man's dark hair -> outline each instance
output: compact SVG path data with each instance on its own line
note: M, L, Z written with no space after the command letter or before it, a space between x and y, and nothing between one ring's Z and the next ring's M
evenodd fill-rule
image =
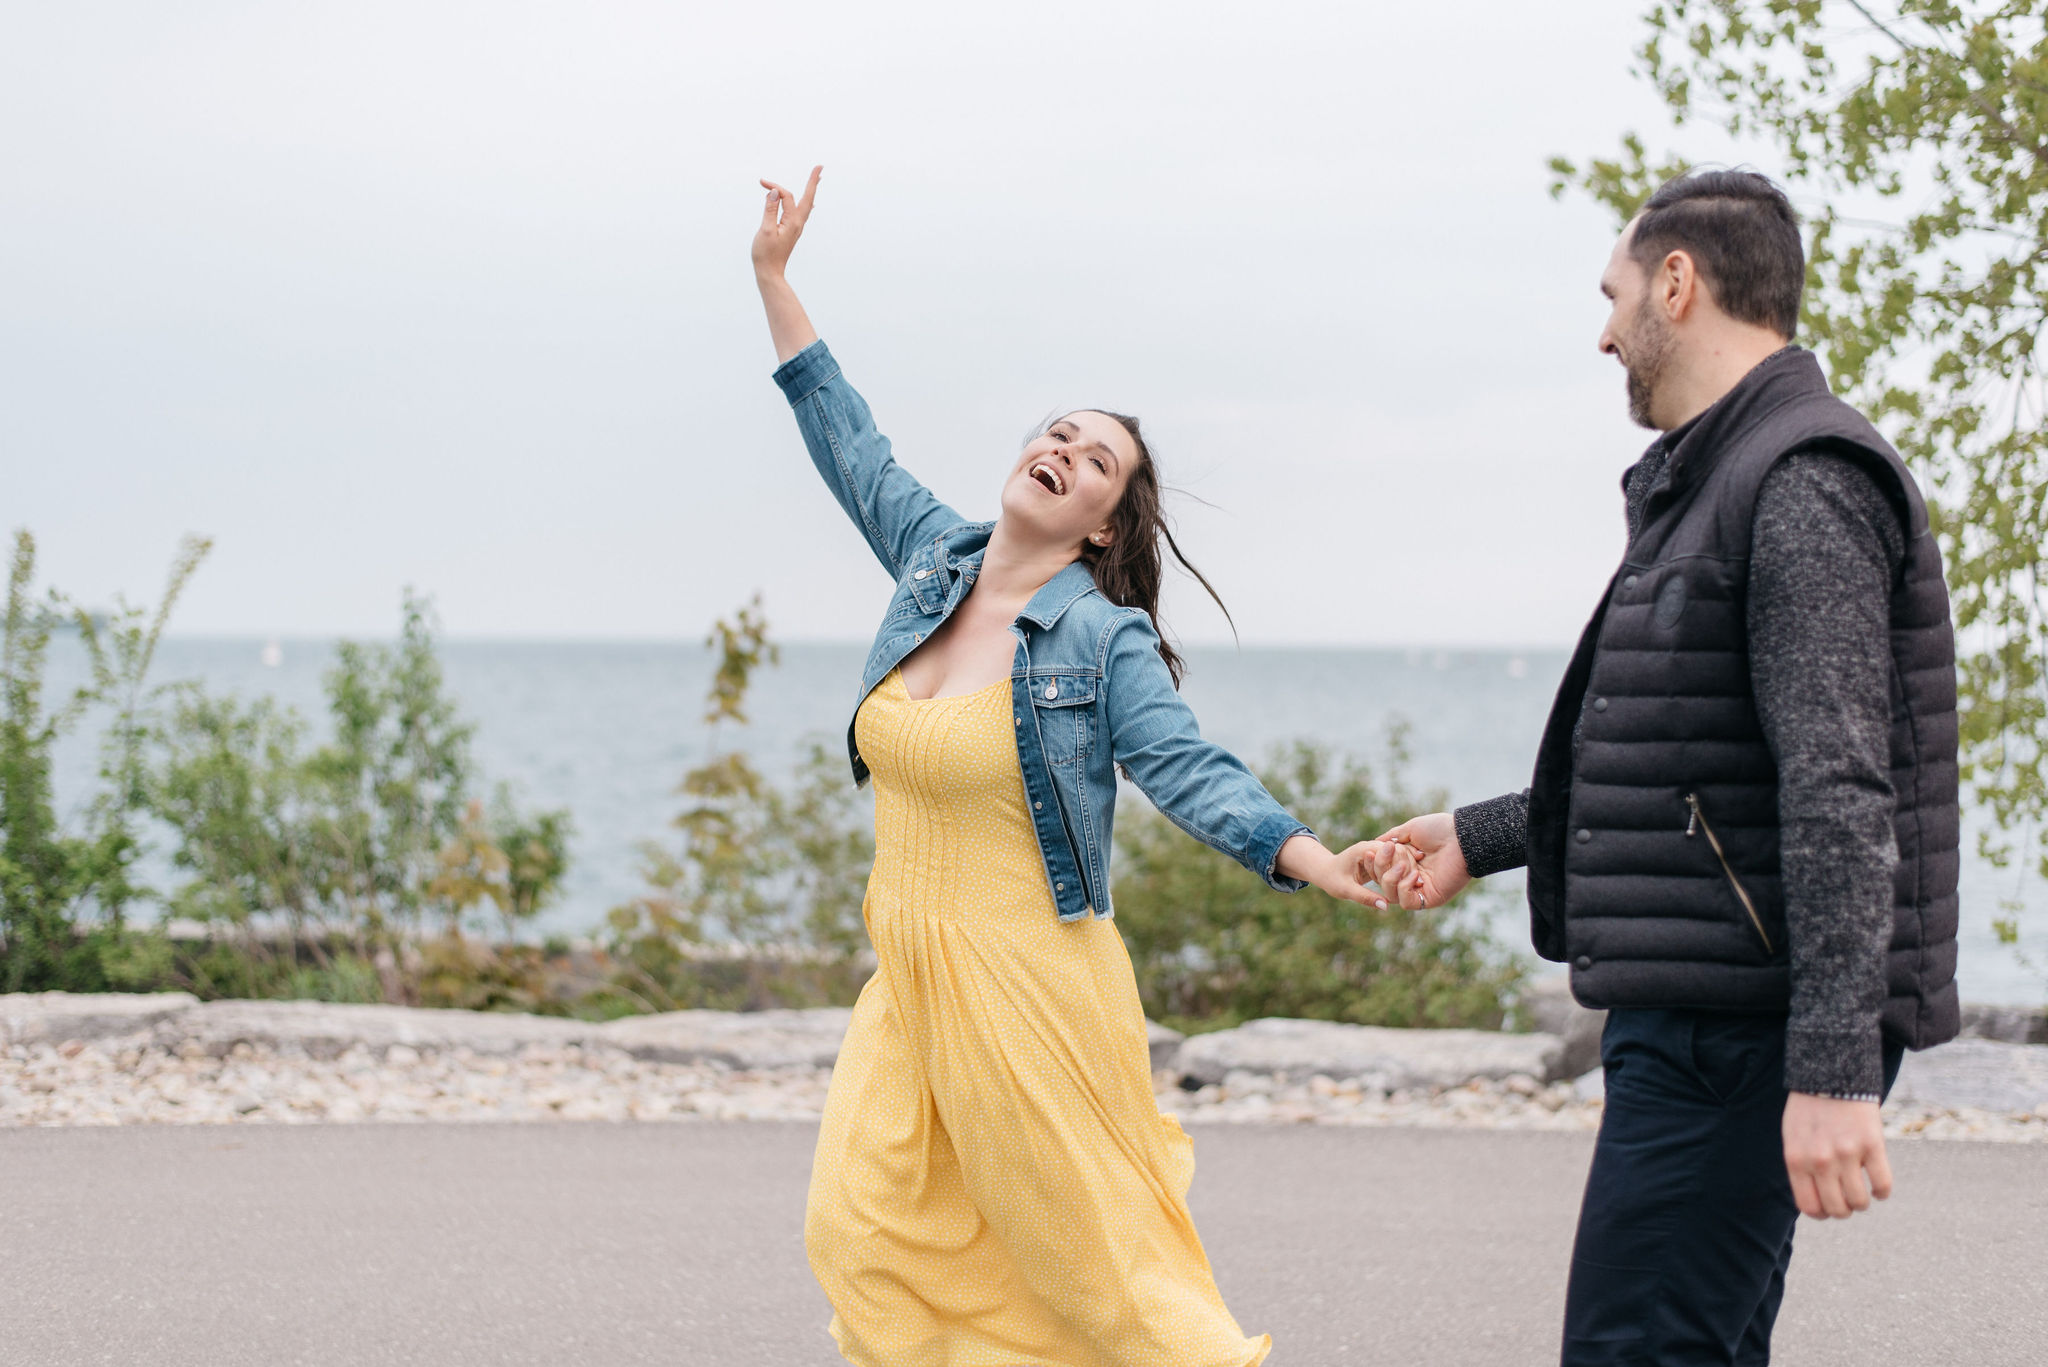
M1796 212L1783 191L1766 176L1748 171L1715 170L1690 173L1662 184L1640 210L1630 256L1649 272L1672 250L1688 252L1721 310L1739 321L1769 327L1789 340L1796 332L1806 268Z

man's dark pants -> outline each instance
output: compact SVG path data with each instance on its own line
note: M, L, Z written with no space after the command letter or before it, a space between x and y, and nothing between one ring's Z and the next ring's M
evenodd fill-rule
M1582 1210L1570 1273L1562 1361L1565 1367L1670 1367L1710 1364L1746 1367L1769 1362L1769 1337L1779 1308L1798 1214L1783 1158L1785 1016L1635 1009L1610 1012L1601 1043L1607 1100ZM1886 1092L1896 1076L1902 1050L1887 1041L1884 1059Z

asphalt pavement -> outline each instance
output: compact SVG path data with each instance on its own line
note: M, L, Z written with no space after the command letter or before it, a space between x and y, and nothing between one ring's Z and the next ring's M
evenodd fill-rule
M800 1239L812 1125L703 1122L666 1125L465 1125L0 1130L0 1364L222 1367L663 1363L755 1367L826 1367L838 1361ZM1376 1363L1481 1366L1553 1362L1574 1215L1591 1148L1588 1135L1259 1126L1197 1128L1193 1207L1226 1297L1246 1330L1274 1334L1273 1367ZM2048 1364L2048 1145L1895 1143L1898 1194L1871 1217L1802 1228L1777 1341L1779 1362L1817 1367Z

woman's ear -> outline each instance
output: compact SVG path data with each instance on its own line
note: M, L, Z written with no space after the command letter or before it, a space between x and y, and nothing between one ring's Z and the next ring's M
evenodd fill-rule
M1099 548L1104 548L1110 545L1114 538L1115 533L1113 526L1106 524L1090 535L1089 542Z

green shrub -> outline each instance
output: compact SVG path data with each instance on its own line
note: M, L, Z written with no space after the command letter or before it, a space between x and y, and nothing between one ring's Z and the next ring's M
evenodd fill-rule
M1192 840L1135 797L1119 812L1115 907L1149 1017L1188 1031L1229 1027L1257 1017L1278 1016L1404 1027L1500 1027L1524 970L1454 904L1412 913L1393 905L1384 911L1329 897L1312 887L1293 894L1277 894L1232 860ZM1375 835L1420 812L1440 808L1442 795L1409 796L1401 787L1397 772L1405 757L1398 733L1390 739L1390 785L1382 790L1369 766L1301 741L1275 755L1260 775L1278 800L1335 847Z
M859 953L867 945L861 909L874 846L863 801L849 783L843 759L820 743L811 743L792 785L777 786L740 750L718 752L685 775L678 791L687 803L672 823L681 836L675 844L645 843L642 868L646 891L608 914L609 947L618 967L615 987L659 1010L688 1008L751 1009L849 1003L869 973ZM756 600L730 621L718 621L708 643L720 652L704 718L714 729L746 725L745 699L754 671L779 659Z

